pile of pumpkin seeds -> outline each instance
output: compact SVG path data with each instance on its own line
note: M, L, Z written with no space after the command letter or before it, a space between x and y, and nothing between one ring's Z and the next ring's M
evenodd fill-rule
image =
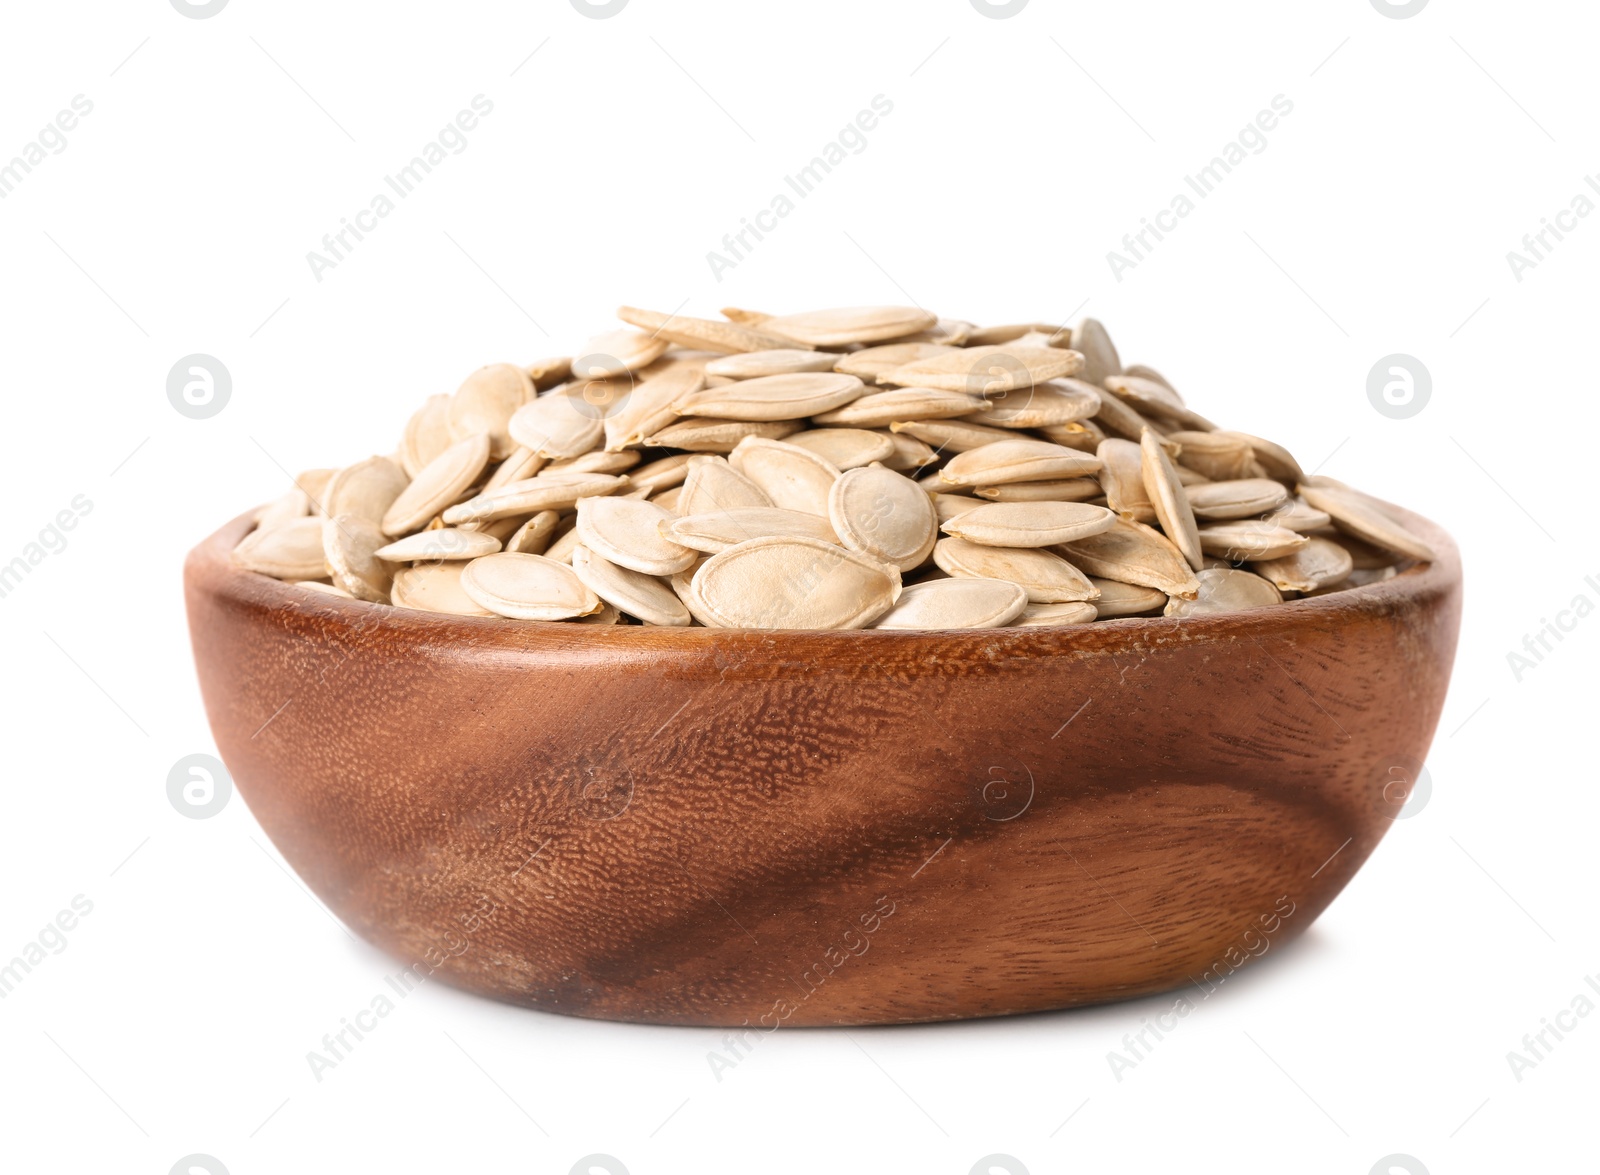
M1209 422L1154 368L1123 365L1102 324L977 326L906 307L852 307L778 316L730 308L719 321L621 307L622 328L588 339L576 357L479 368L452 394L433 395L411 416L395 453L301 475L290 492L256 512L256 527L233 551L238 566L321 592L424 611L525 620L764 629L936 629L1066 625L1127 616L1188 616L1245 609L1372 584L1433 555L1384 504L1329 478L1309 476L1281 445Z

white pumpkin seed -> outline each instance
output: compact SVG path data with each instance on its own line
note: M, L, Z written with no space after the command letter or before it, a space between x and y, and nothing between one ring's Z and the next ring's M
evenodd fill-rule
M430 396L407 422L399 449L400 462L408 476L414 476L452 443L449 421L451 397L445 393ZM312 494L313 500L320 499L320 494Z
M1099 485L1103 487L1109 508L1124 518L1146 523L1155 522L1156 514L1154 504L1145 486L1143 452L1139 444L1119 437L1108 438L1099 445L1096 452L1103 466L1097 477Z
M461 576L467 565L464 561L415 565L395 571L390 596L391 604L416 610L467 616L491 616L495 614L477 603L461 586Z
M972 629L1002 627L1019 617L1028 604L1027 592L1017 584L1005 580L970 578L944 578L904 587L897 603L872 626L879 629L920 630Z
M556 510L542 510L525 521L504 541L504 550L515 553L544 554L561 516Z
M755 538L772 537L805 537L835 543L836 537L827 519L811 513L767 507L740 507L682 516L661 524L661 532L669 541L700 552L714 554Z
M246 536L233 550L231 556L233 562L244 569L285 580L320 579L328 574L323 543L323 519L310 516L290 521L266 530L258 528Z
M907 364L955 351L956 347L935 343L916 342L888 344L866 348L837 358L833 370L856 376L868 384L876 383L879 377Z
M1140 443L1142 476L1146 491L1162 530L1184 556L1192 568L1197 570L1201 567L1202 545L1198 536L1195 518L1183 486L1156 433L1147 428Z
M1013 627L1054 627L1087 623L1097 619L1098 611L1096 603L1080 602L1066 602L1030 604L1018 618L1011 622Z
M647 575L668 575L690 566L697 558L696 552L669 540L662 533L663 526L675 517L655 503L614 497L588 497L577 502L577 533L582 544L612 562Z
M1331 526L1331 517L1325 512L1310 506L1303 498L1293 497L1277 509L1265 514L1265 520L1284 527L1304 533L1319 530Z
M757 437L776 440L801 430L805 426L796 421L764 422L737 421L695 417L683 419L646 438L643 442L646 446L676 448L692 452L729 453L746 437Z
M1220 430L1208 432L1180 430L1168 433L1166 439L1181 446L1178 460L1183 465L1217 481L1228 481L1252 478L1255 470L1254 451L1248 440L1239 435Z
M1063 546L1061 552L1076 565L1096 577L1157 588L1169 595L1191 598L1198 592L1198 583L1186 559L1173 543L1159 532L1136 521L1118 518L1109 530Z
M931 446L940 453L960 453L997 443L1015 440L1015 434L1009 430L958 419L928 419L892 422L889 429L896 434L906 434Z
M1264 477L1204 483L1186 488L1186 495L1194 515L1199 519L1214 520L1237 520L1264 515L1283 505L1289 497L1288 490L1279 482Z
M980 545L998 547L1044 547L1072 541L1108 530L1117 517L1109 509L1080 503L1043 501L1039 502L990 503L976 507L943 524L941 528L945 533Z
M1166 606L1163 614L1170 617L1182 617L1238 611L1281 603L1282 597L1278 590L1266 580L1249 572L1232 569L1200 570L1197 574L1199 589L1195 599L1172 598Z
M1080 570L1058 555L1046 550L1031 548L1005 548L979 545L960 538L943 538L934 545L933 558L940 568L951 576L1009 580L1023 587L1032 603L1046 603L1093 600L1098 591Z
M399 464L387 457L375 456L338 471L326 484L320 511L325 518L341 514L353 514L379 525L388 509L408 484L408 478Z
M579 579L570 567L542 556L502 552L477 559L466 564L460 578L460 587L478 605L497 615L515 619L551 621L586 615L598 611L601 605L599 597Z
M1281 558L1307 546L1310 539L1294 531L1260 520L1248 520L1211 525L1198 531L1200 545L1205 553L1224 558L1231 562L1268 560Z
M377 553L388 541L382 530L371 520L356 515L344 514L331 517L323 521L323 537L324 559L333 582L358 599L376 603L388 603L393 569Z
M1070 424L1091 418L1100 410L1101 395L1092 388L1075 381L1052 381L1003 392L990 398L987 406L966 418L979 423L1014 429L1033 429Z
M580 384L568 384L546 393L518 408L506 426L515 442L542 457L552 459L573 457L587 452L599 444L604 434L605 408L589 399L586 394L595 388L596 380Z
M951 485L972 486L1076 478L1097 473L1102 468L1099 458L1048 442L1017 438L1010 438L959 453L940 472L941 481Z
M706 363L704 371L707 377L724 377L735 380L745 380L775 375L809 372L828 372L836 370L837 357L831 353L788 348L735 354L720 357Z
M825 459L809 450L778 441L752 437L741 442L730 455L729 464L762 489L776 507L801 510L826 516L828 512L828 493L841 472Z
M1423 561L1432 561L1434 557L1431 547L1411 533L1371 499L1330 478L1314 476L1300 483L1299 494L1313 507L1328 513L1339 528L1375 546Z
M786 442L812 451L842 471L860 467L892 458L896 451L893 435L863 429L841 428L826 428L805 431L786 438Z
M752 421L788 421L830 411L849 403L864 393L865 386L857 377L832 372L814 372L760 377L708 388L680 397L673 404L673 409L681 415Z
M872 306L828 309L765 319L759 326L762 331L797 340L812 347L833 347L898 338L934 327L938 321L937 316L915 307Z
M394 563L472 559L500 551L503 543L497 538L485 532L446 527L421 531L378 548L375 553L378 558Z
M1082 378L1089 383L1102 386L1107 377L1122 375L1122 368L1120 358L1108 332L1098 320L1084 317L1073 329L1071 335L1072 348L1083 355Z
M880 382L906 386L921 386L986 396L1036 385L1048 380L1077 375L1084 360L1078 352L1053 348L1005 346L970 347L913 361L878 377Z
M1101 488L1093 477L1063 477L1049 482L1011 482L1004 485L979 485L973 488L973 493L990 501L1084 501L1101 496Z
M777 349L815 349L808 344L730 323L675 315L666 315L623 305L617 313L621 320L649 332L653 335L687 347L701 348L722 353L752 352Z
M826 500L826 515L836 536L847 547L894 566L904 573L925 562L938 536L937 518L931 498L920 488L906 478L877 464L844 472L831 483Z
M709 558L694 575L694 592L704 610L723 628L791 629L796 628L834 629L864 628L890 609L900 596L900 573L897 567L817 539L767 538L741 543Z
M762 488L737 471L722 457L710 455L696 455L690 459L687 477L671 509L684 516L732 509L773 506L772 500Z
M492 447L488 433L480 433L453 444L421 470L391 503L380 520L383 533L390 536L409 534L423 526L433 517L459 500L461 494L476 482L487 465Z
M482 432L491 436L491 457L500 461L516 448L507 426L513 414L534 397L533 383L527 372L515 365L502 363L481 368L466 378L448 403L447 424L452 441L461 441Z
M1168 594L1156 588L1090 576L1091 583L1100 591L1100 595L1094 602L1098 618L1103 619L1144 615L1161 611L1168 602Z
M611 562L580 543L573 551L571 567L577 578L603 601L647 623L662 626L687 626L691 619L690 612L678 597L656 577Z
M578 356L571 361L570 376L577 380L606 380L638 373L665 353L669 345L667 340L634 330L619 329L591 337L579 350Z
M816 424L867 427L883 427L898 422L944 419L967 416L984 408L987 402L982 397L921 387L904 387L866 393L842 407L828 412L812 414Z
M547 510L573 508L579 499L609 494L628 484L627 477L598 474L569 473L556 477L543 475L510 484L446 509L441 516L446 525L456 525L469 522L483 522Z
M1253 562L1249 569L1266 579L1280 590L1308 592L1343 580L1354 571L1352 558L1348 550L1336 543L1320 538L1311 538L1307 545L1280 558Z

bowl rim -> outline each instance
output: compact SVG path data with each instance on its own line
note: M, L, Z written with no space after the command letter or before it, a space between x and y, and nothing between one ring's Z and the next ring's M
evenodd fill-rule
M778 630L579 624L568 621L527 621L432 612L367 602L302 587L236 566L229 557L234 546L255 526L254 509L237 516L191 549L184 563L186 585L250 610L288 614L315 611L324 624L329 617L365 632L377 631L418 646L435 646L445 632L465 644L547 652L603 654L610 657L632 653L703 653L736 648L745 653L781 641L789 661L796 654L828 660L859 660L869 641L881 652L897 655L922 651L946 660L966 649L996 659L1134 647L1153 643L1214 641L1282 634L1342 621L1354 614L1390 614L1414 610L1460 588L1460 551L1443 527L1404 508L1373 498L1429 543L1436 555L1432 562L1418 562L1388 580L1323 595L1249 609L1187 617L1126 617L1062 626L927 630Z

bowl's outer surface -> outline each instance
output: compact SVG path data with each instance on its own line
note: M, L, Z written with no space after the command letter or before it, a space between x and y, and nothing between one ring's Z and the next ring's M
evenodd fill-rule
M1114 621L1067 628L915 633L774 633L530 623L451 617L347 601L234 569L227 554L252 524L241 516L193 551L186 565L187 605L200 682L217 746L255 816L306 883L350 926L423 976L510 1001L570 1014L649 1022L754 1026L890 1023L986 1016L1105 1001L1195 984L1208 992L1236 966L1303 932L1359 868L1399 811L1391 765L1424 759L1444 700L1460 617L1460 565L1449 536L1415 515L1403 515L1440 557L1382 584L1244 614Z

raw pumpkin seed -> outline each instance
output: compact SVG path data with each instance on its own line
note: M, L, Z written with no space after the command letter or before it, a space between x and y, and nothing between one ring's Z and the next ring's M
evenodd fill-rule
M884 461L893 457L896 451L893 435L861 429L841 428L813 429L792 435L784 442L808 449L817 454L842 471Z
M1281 603L1281 594L1270 582L1253 573L1232 569L1210 569L1197 572L1199 588L1194 600L1175 597L1166 604L1164 615L1179 617L1211 614L1235 611Z
M1099 594L1087 577L1077 568L1058 555L1041 549L984 546L959 538L944 538L935 543L932 556L939 567L952 577L971 577L1009 580L1023 587L1032 603L1045 603L1092 600Z
M1097 601L1093 603L1085 602L1067 602L1031 604L1011 624L1015 627L1052 627L1088 623L1098 618Z
M502 542L497 538L485 532L446 527L419 531L397 541L381 546L374 552L378 558L394 563L429 561L464 560L498 552L502 549Z
M429 395L408 419L395 454L301 474L288 491L259 509L233 554L235 565L328 595L440 613L621 625L904 629L1066 625L1119 617L1197 615L1381 583L1433 555L1396 509L1327 478L1308 476L1285 446L1207 421L1154 367L1124 363L1102 324L1086 318L1071 330L1045 322L980 327L912 307L872 306L785 314L728 307L721 321L622 307L623 327L592 336L570 357L479 368L452 394Z
M669 575L690 566L698 557L693 550L670 541L662 533L663 524L672 522L674 516L652 502L612 497L588 497L578 501L576 529L582 544L612 562L647 575Z
M1281 558L1308 545L1309 539L1291 530L1259 519L1211 525L1198 531L1200 546L1206 554L1222 557L1232 562Z
M1142 476L1146 491L1162 530L1184 556L1192 568L1197 570L1201 567L1202 549L1193 512L1189 505L1186 492L1157 434L1147 428L1140 442Z
M1253 562L1249 568L1283 591L1311 591L1343 580L1353 572L1353 560L1348 550L1326 539L1312 538L1305 546L1277 559Z
M478 605L500 616L528 620L556 620L586 615L600 610L600 599L575 574L570 567L541 556L499 552L468 562L461 576L461 587Z
M757 506L717 510L674 518L660 524L661 534L671 542L706 554L714 554L755 538L768 537L804 537L833 542L836 537L827 519L812 513Z
M764 629L851 629L865 627L889 610L901 594L900 572L893 566L818 539L774 537L754 539L734 546L708 559L693 576L693 589L700 606L722 627Z
M830 484L826 502L826 515L839 541L849 548L908 571L925 561L937 540L938 524L933 504L925 492L901 475L877 465L846 471Z
M834 347L899 338L934 327L938 321L936 316L919 308L881 306L838 308L767 318L760 325L761 331L797 340L814 347Z
M970 578L946 578L906 586L894 606L872 626L879 629L930 630L989 628L1007 626L1028 606L1028 595L1021 586L1006 580Z
M1080 503L1045 502L990 503L976 507L943 524L941 528L945 533L985 546L1004 547L1045 547L1084 538L1110 528L1116 517L1109 509Z
M1186 487L1186 496L1196 518L1208 520L1237 520L1265 515L1283 505L1288 499L1288 490L1279 482L1264 478L1217 481Z

